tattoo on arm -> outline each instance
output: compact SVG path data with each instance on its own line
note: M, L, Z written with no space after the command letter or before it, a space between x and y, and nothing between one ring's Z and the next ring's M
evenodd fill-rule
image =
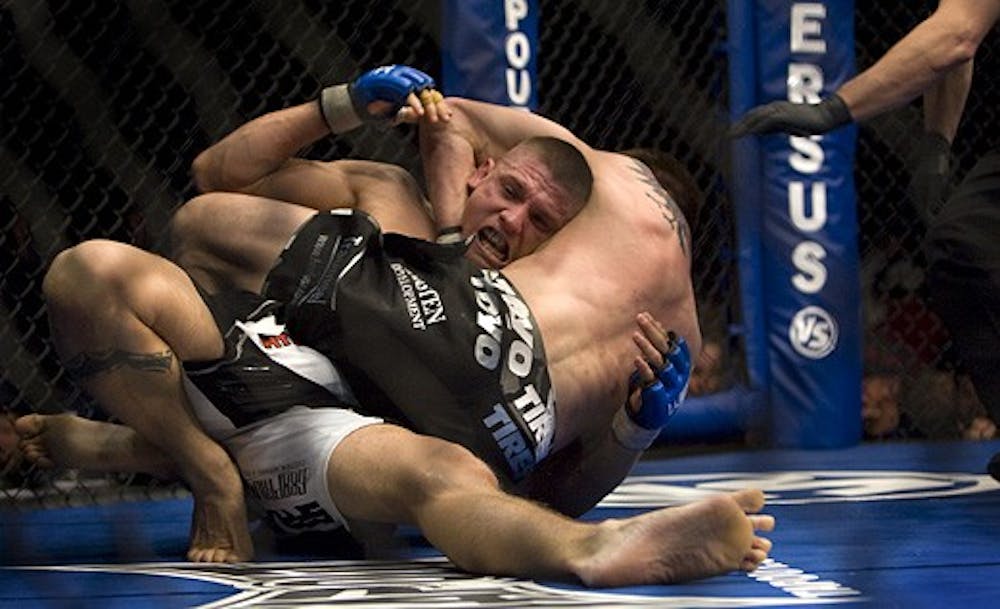
M690 229L686 220L678 205L664 188L660 184L647 166L636 159L631 159L631 169L637 174L637 178L647 186L646 196L657 208L661 215L677 233L681 247L686 256L690 257Z
M77 380L86 380L94 376L126 366L135 370L158 373L171 371L174 359L174 353L169 349L159 353L134 353L113 349L99 352L81 352L69 360L66 364L66 370L71 377Z

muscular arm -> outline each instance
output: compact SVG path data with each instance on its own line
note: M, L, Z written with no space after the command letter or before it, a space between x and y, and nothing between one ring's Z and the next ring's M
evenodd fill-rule
M973 67L973 61L970 60L955 67L925 93L923 101L924 125L925 131L940 134L950 143L954 140L972 83Z
M452 113L450 121L438 123L423 123L420 132L421 153L429 195L439 227L460 225L466 196L466 182L478 164L489 158L496 159L525 139L535 136L552 136L568 141L578 146L586 155L591 149L562 126L537 114L502 106L460 98L452 97L445 100Z
M572 517L581 515L591 509L624 480L643 452L627 449L615 440L609 423L602 427L599 435L578 441L546 459L518 488L518 494L547 505L559 512Z
M266 114L246 123L197 156L191 167L196 184L202 192L219 191L233 191L260 194L251 190L254 184L285 165L288 160L304 147L331 133L315 100L306 103Z
M864 120L901 105L917 97L951 70L971 60L983 38L1000 17L1000 0L941 0L937 10L888 51L875 65L860 74L839 89L838 94L845 102L854 121Z
M427 214L427 204L415 180L403 169L394 165L369 161L347 160L324 162L293 158L303 147L331 134L315 100L306 103L263 115L245 124L200 154L193 163L192 169L198 188L205 192L238 192L299 205L322 211L348 207L361 209L377 217L384 231L401 232L426 238L432 237Z
M426 239L433 237L427 203L415 179L403 168L392 164L360 160L340 160L329 162L291 159L280 169L258 180L247 192L266 198L287 202L322 211L339 208L353 208L363 210L377 219L383 231L402 233Z
M460 98L446 98L446 102L453 111L453 121L458 120L473 143L477 156L498 156L529 137L542 136L556 137L574 144L586 153L590 148L566 128L551 120L537 114L518 109Z

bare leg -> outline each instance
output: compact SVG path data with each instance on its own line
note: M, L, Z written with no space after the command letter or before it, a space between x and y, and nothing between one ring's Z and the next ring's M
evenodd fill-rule
M129 427L122 425L96 421L70 414L46 415L33 414L20 417L15 423L20 439L20 450L28 461L44 468L78 469L103 473L145 473L164 479L176 478L172 459Z
M304 223L315 214L315 210L276 200L247 194L227 192L211 192L191 199L178 209L170 223L171 257L194 278L202 288L214 293L224 288L236 288L253 292L259 292L268 273L278 258L291 235ZM225 218L227 223L241 228L235 231L217 229L220 217Z
M192 561L235 562L251 558L252 546L247 527L241 480L226 452L203 432L192 415L183 386L180 360L208 360L222 355L222 339L211 316L189 278L178 268L164 259L118 242L88 241L58 255L44 281L55 344L68 370L103 407L173 460L177 473L191 489L195 501L189 556Z
M763 495L758 491L746 491L707 499L691 505L659 510L628 519L589 523L572 520L538 504L503 492L489 468L462 447L388 425L376 425L353 432L334 451L328 467L328 487L339 509L346 517L417 524L425 536L459 567L472 572L535 578L578 579L587 585L599 587L681 582L742 569L751 570L766 558L771 542L754 534L755 528L769 530L774 524L770 516L747 516L763 507Z

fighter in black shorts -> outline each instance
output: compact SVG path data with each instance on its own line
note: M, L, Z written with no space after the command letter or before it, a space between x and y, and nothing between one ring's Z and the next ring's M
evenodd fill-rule
M506 482L518 482L549 452L555 427L555 398L547 372L543 344L530 312L512 285L497 271L479 269L464 258L464 244L444 246L396 234L383 234L373 219L362 212L346 210L317 215L300 229L269 276L264 289L265 296L288 303L284 314L291 336L332 358L358 399L360 413L386 418L412 430L461 444L488 463Z
M501 492L498 477L507 482L523 477L553 446L553 403L535 323L518 295L497 272L479 272L459 257L459 250L384 234L365 216L348 212L308 223L269 278L266 296L286 300L289 334L308 337L345 367L343 372L372 410L411 425L367 425L379 419L352 412L355 430L344 437L341 450L312 450L322 461L303 459L269 468L251 492L268 499L305 499L323 483L344 515L378 523L417 523L430 541L465 569L506 574L573 575L594 586L636 581L673 581L759 564L770 545L752 532L768 521L746 516L760 509L762 495L750 491L674 512L664 511L606 526L578 524L538 505ZM215 445L188 418L173 362L218 359L228 343L213 331L218 323L191 282L194 272L122 244L84 243L61 256L45 280L63 334L62 354L88 370L100 366L101 375L90 375L88 388L115 405L136 436L147 438L193 488L195 512L190 559L237 562L252 555L241 526L242 486L233 484ZM564 221L572 207L560 204L548 180L539 181L541 144L527 142L511 149L500 163L477 167L469 199L488 207L473 234L482 257L503 261L523 255ZM302 187L301 173L311 172L339 193L323 200L361 207L396 200L383 185L384 171L372 172L348 161L335 166L278 162L287 170L250 185ZM277 217L258 226L266 232L283 234L259 269L258 238L239 257L216 260L195 269L222 278L209 293L238 288L256 291L288 236ZM650 364L667 372L663 353L674 354L647 314L636 321L642 333L653 330L634 356L647 382L669 396L661 414L668 415L683 396L686 375L655 376ZM246 418L247 443L273 455L289 448L268 431L304 413L351 413L346 408L292 408L277 414L266 401L248 403L253 413L274 415L265 423ZM633 460L654 428L619 433L617 414L614 429L599 429L609 450ZM275 211L284 197L235 192L231 182L198 182L214 188L235 207L226 216L237 219L262 198ZM287 109L300 120L302 138L327 134L313 105ZM281 514L292 525L306 524L322 516L306 501ZM686 557L675 569L646 568L663 549ZM709 539L687 533L692 522L710 523ZM238 129L226 150L240 153L245 132ZM500 233L510 221L509 215L524 223L522 232ZM236 281L226 262L243 267L245 283ZM461 357L454 368L441 366L457 348ZM399 230L384 213L378 217L388 231ZM219 235L213 211L206 230ZM363 190L345 183L348 176L367 185ZM311 477L304 469L325 470L326 477ZM447 280L437 275L447 268L459 275ZM518 191L518 179L538 188ZM134 400L133 386L150 399ZM403 338L418 344L402 350ZM206 479L222 471L226 480ZM301 262L305 271L286 270ZM119 308L95 303L109 299Z

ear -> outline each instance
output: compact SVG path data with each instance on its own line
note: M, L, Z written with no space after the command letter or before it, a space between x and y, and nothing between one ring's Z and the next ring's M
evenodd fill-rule
M470 191L478 187L492 171L496 164L492 158L487 158L484 162L480 164L468 179L467 184Z

